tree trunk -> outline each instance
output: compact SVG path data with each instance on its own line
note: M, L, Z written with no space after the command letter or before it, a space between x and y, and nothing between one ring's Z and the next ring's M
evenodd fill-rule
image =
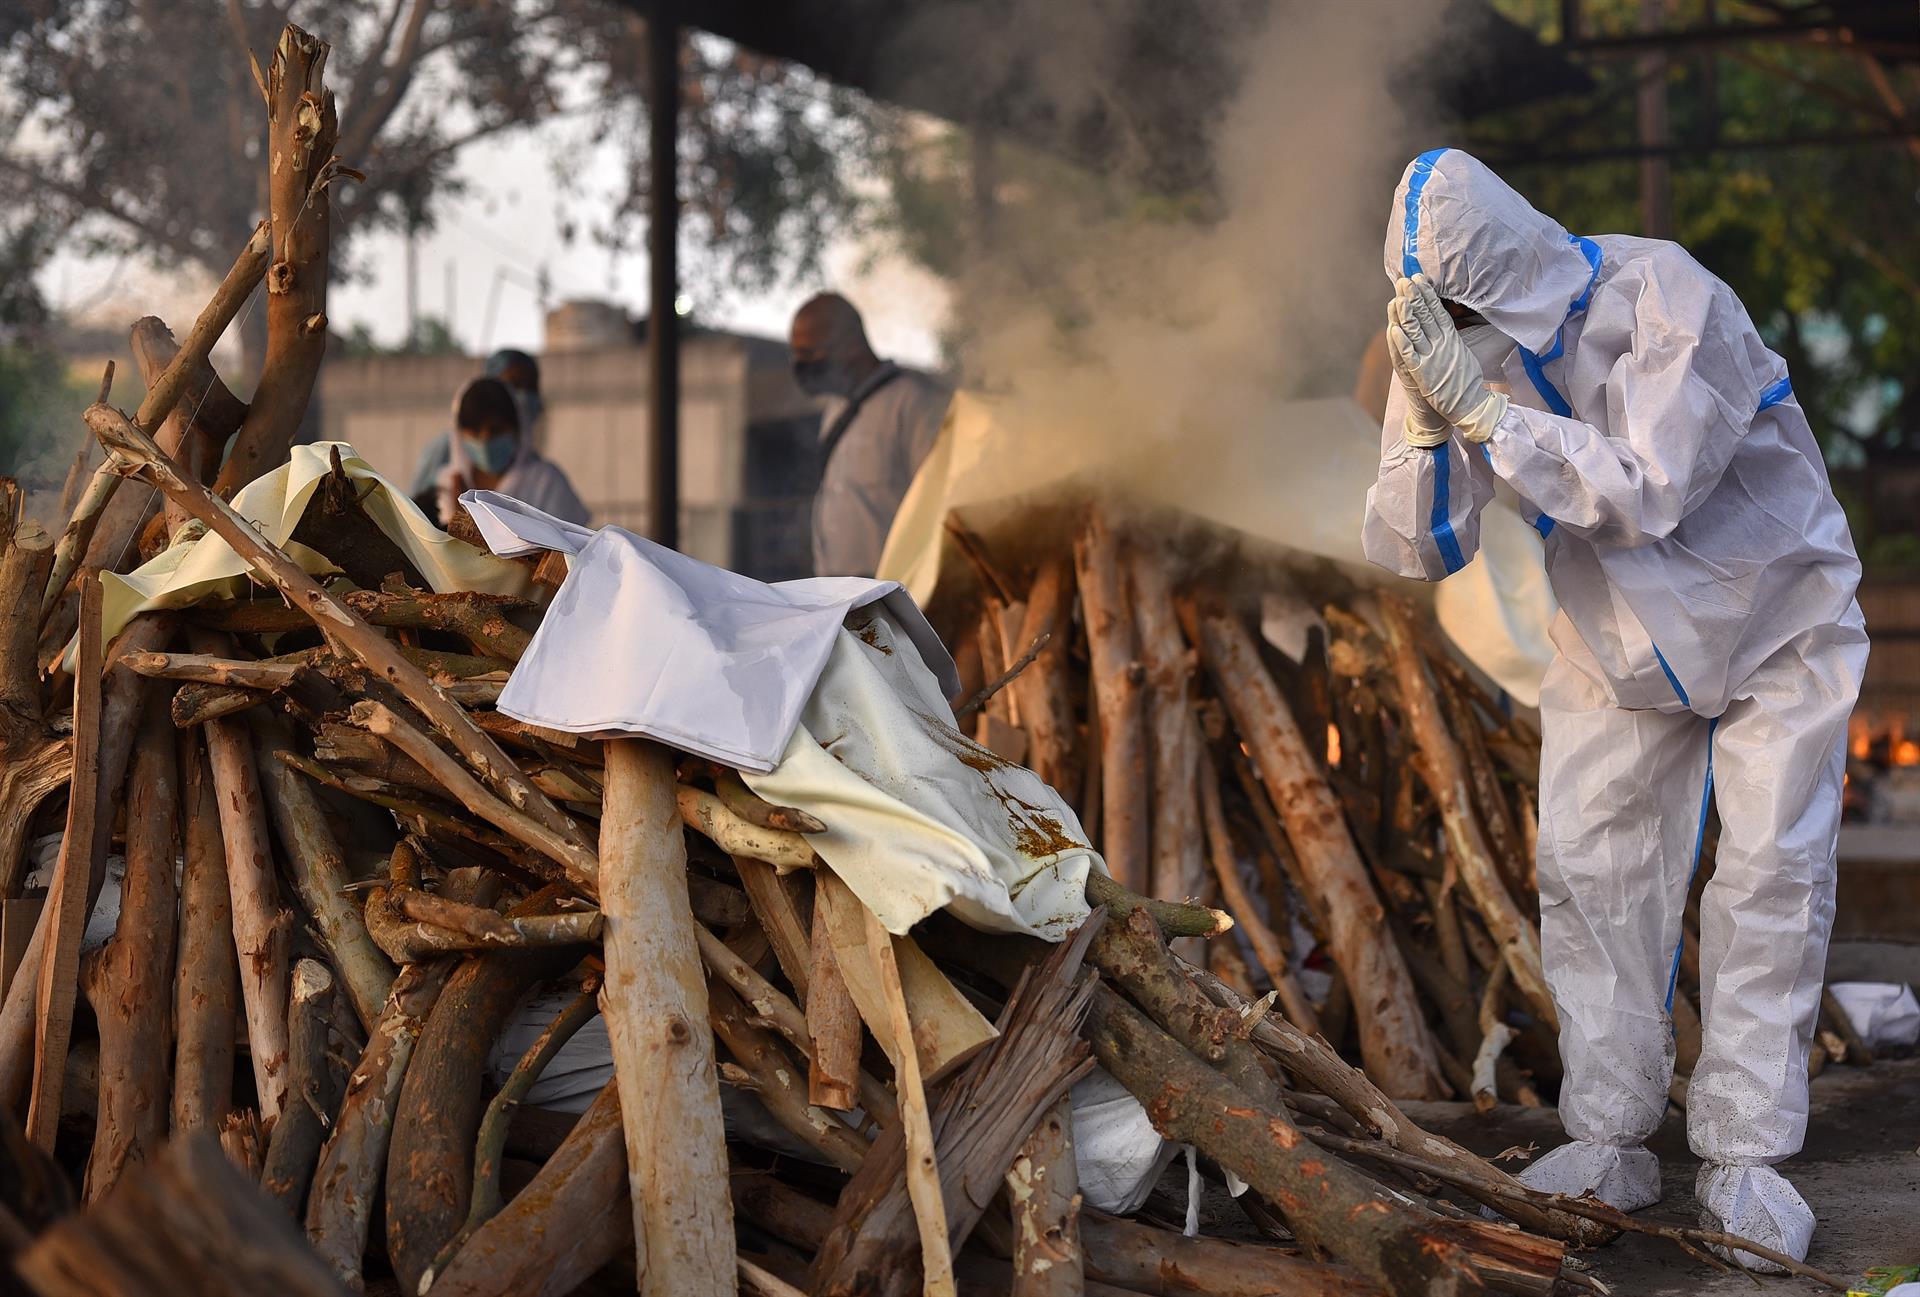
M1348 830L1340 808L1245 628L1230 613L1210 608L1199 615L1198 630L1203 653L1237 729L1251 751L1309 885L1326 911L1333 957L1351 986L1366 989L1354 997L1366 1070L1386 1093L1397 1098L1433 1098L1437 1068L1412 980L1386 927L1384 910Z
M1097 513L1075 544L1075 561L1091 659L1090 684L1101 737L1100 763L1103 856L1113 877L1128 889L1150 890L1151 827L1146 742L1144 733L1142 668L1137 658L1133 621L1125 596L1125 583L1117 541Z
M1409 612L1399 600L1387 595L1379 603L1408 724L1426 764L1435 797L1440 806L1450 850L1460 876L1512 974L1515 987L1533 1015L1551 1031L1558 1031L1557 1013L1543 973L1538 931L1514 903L1475 817L1468 776L1458 747L1450 736L1419 652Z
M176 740L158 699L147 710L137 743L127 807L126 861L116 933L89 964L88 992L99 1028L99 1087L96 1130L86 1173L86 1199L94 1202L111 1189L130 1165L157 1154L167 1135L170 1026L175 944L175 862L180 808Z
M646 1297L711 1297L736 1291L734 1230L706 984L693 936L686 880L686 856L669 753L649 741L627 739L608 743L601 837L601 904L606 917L603 1007L613 1048L623 1121L638 1273Z
M176 1036L172 1126L176 1137L194 1132L215 1133L232 1105L235 1032L239 991L229 891L217 796L203 745L196 734L182 739L182 806L185 837L174 1004Z
M285 459L306 413L326 347L327 329L326 305L330 247L330 167L338 131L334 102L322 79L330 46L289 23L281 35L269 63L267 90L271 262L266 271L267 351L247 415L216 485L228 497Z

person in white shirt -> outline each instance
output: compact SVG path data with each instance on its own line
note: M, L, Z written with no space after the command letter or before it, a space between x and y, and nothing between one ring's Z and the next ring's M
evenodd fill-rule
M935 444L952 392L929 378L877 357L869 344L860 315L850 302L836 294L819 294L802 305L793 318L789 336L796 383L808 394L832 398L824 410L820 442L821 475L811 518L814 574L873 576L894 517L918 469Z
M541 456L523 430L521 412L507 386L496 378L484 377L468 381L454 401L454 431L448 442L449 460L436 477L437 518L443 527L452 522L460 494L469 488L495 490L570 522L585 525L590 515L561 468Z

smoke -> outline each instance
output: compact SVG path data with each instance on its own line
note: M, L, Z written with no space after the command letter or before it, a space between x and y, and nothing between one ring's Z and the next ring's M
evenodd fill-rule
M1277 0L1251 22L1245 6L1175 6L1186 46L1155 81L1143 107L1138 81L1121 93L1112 78L1141 73L1138 38L1122 18L1140 9L1114 0L1063 0L1044 6L1047 40L1015 57L1019 84L1050 96L1062 118L1124 101L1108 167L1096 175L1002 148L993 228L974 245L956 292L958 354L968 387L990 393L1016 452L1119 461L1126 451L1198 432L1266 438L1286 435L1278 411L1288 398L1351 393L1363 350L1381 325L1389 290L1380 267L1392 187L1409 157L1437 141L1422 82L1405 74L1417 53L1435 47L1441 7L1376 0ZM1197 121L1188 157L1166 158L1182 142L1152 132L1167 119ZM1168 193L1168 173L1200 182ZM1222 81L1238 87L1219 102Z

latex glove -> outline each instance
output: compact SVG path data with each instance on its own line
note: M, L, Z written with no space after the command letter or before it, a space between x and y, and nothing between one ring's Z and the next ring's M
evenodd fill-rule
M1470 350L1423 273L1396 284L1396 296L1389 308L1388 342L1397 369L1406 373L1431 407L1470 442L1486 442L1509 405L1506 394L1488 390L1480 363Z
M1418 448L1432 448L1443 444L1450 438L1452 431L1451 425L1435 411L1422 392L1413 375L1403 366L1398 349L1390 347L1389 351L1396 379L1401 388L1407 404L1403 433L1406 444Z

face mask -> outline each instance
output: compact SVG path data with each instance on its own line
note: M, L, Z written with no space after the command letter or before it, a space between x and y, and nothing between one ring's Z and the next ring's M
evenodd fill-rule
M837 366L826 360L812 361L794 361L792 367L796 383L807 394L817 396L846 396L847 385Z
M519 414L522 433L530 434L543 412L544 406L540 393L536 391L511 388L509 390Z
M1490 324L1475 324L1461 327L1459 331L1461 338L1480 363L1483 371L1490 380L1497 381L1501 379L1505 361L1513 352L1517 344Z
M462 433L465 449L477 469L491 475L497 476L506 472L513 462L518 448L518 437L511 433L495 433L483 440L477 440Z

